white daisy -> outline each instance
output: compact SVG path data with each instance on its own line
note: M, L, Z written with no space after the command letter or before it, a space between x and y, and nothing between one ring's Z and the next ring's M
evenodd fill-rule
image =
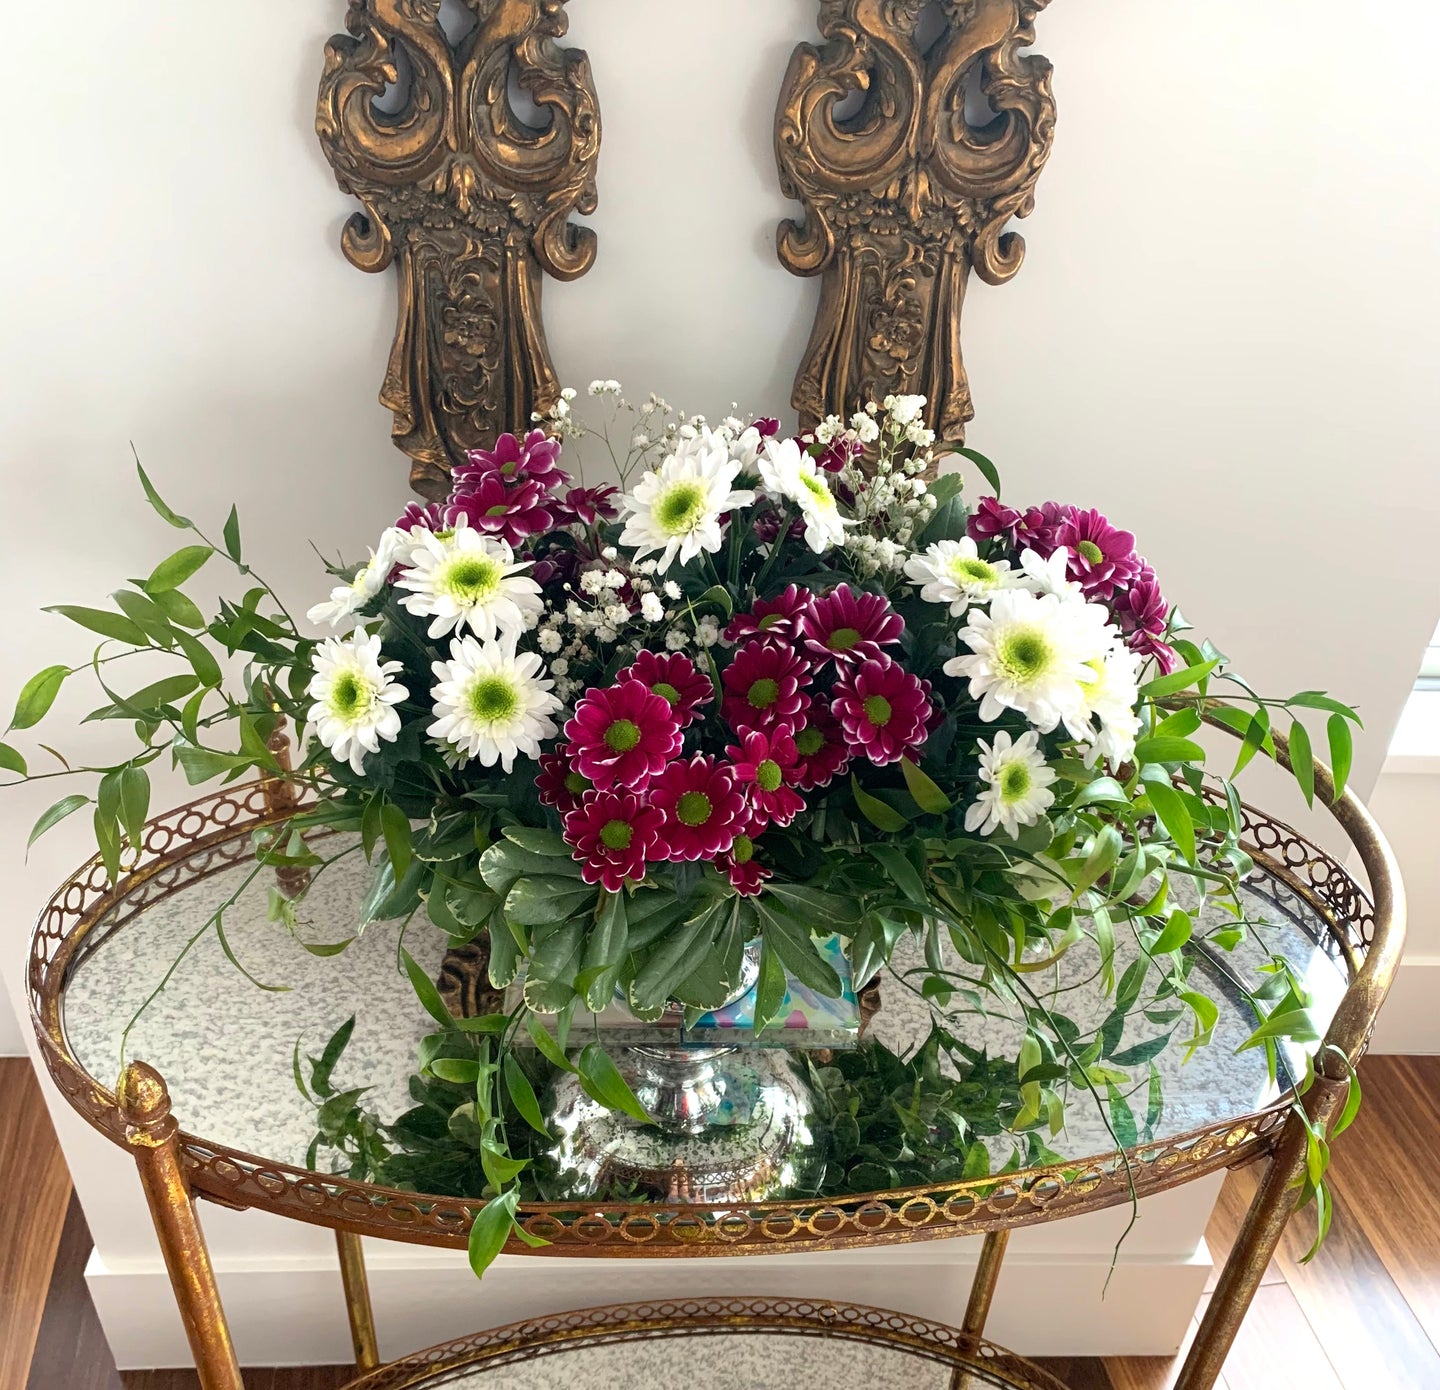
M480 533L462 522L452 533L419 533L411 557L411 567L397 581L397 587L412 591L403 603L411 614L433 618L427 633L433 639L467 626L484 641L524 632L543 611L540 584L522 572L530 567L530 562L516 562L512 548L502 539Z
M1020 556L1021 574L1020 585L1040 594L1054 594L1063 599L1079 598L1083 594L1080 585L1069 578L1068 571L1070 552L1066 547L1059 547L1045 560L1035 550L1027 549Z
M992 746L980 739L980 779L986 785L966 812L965 829L988 835L1001 826L1013 837L1020 827L1034 824L1056 799L1050 788L1057 774L1046 762L1035 730L1028 731L1012 743L1010 733L997 730Z
M748 481L758 479L760 474L759 460L767 438L753 425L741 432L730 444L731 460L739 466L739 476Z
M549 716L561 708L560 701L550 692L555 682L544 678L544 665L537 653L516 654L516 634L501 640L481 642L467 636L452 642L450 662L438 661L432 666L436 683L432 691L435 720L427 729L428 735L455 746L460 752L492 768L498 761L506 773L511 773L516 757L538 758L541 741L555 736L559 730Z
M409 697L408 689L391 679L403 666L398 661L381 662L381 642L379 636L370 637L362 626L347 639L329 638L320 643L312 658L314 674L306 692L314 702L307 717L323 744L337 760L346 761L360 775L365 755L379 751L381 741L394 742L401 730L401 719L394 706Z
M622 499L627 518L620 544L636 546L636 560L656 551L662 551L657 572L663 574L678 557L683 566L703 552L716 553L723 544L719 518L728 511L754 503L754 493L733 488L742 464L733 458L726 442L707 428L681 441L657 470L646 471L635 491Z
M1015 587L1019 580L1007 561L990 562L979 557L976 542L968 536L958 540L944 540L931 545L922 553L911 556L905 564L905 576L921 587L921 598L928 602L949 604L950 615L957 617L963 615L972 603L985 602L998 590Z
M845 528L857 523L842 517L826 476L812 457L802 451L794 439L781 441L769 440L759 462L763 487L771 497L788 499L799 507L805 524L805 539L811 550L818 554L830 547L845 543Z
M1074 715L1067 719L1067 730L1087 744L1084 754L1085 765L1092 766L1102 757L1112 769L1131 759L1141 723L1135 708L1139 701L1138 684L1142 660L1120 642L1118 638L1104 657L1090 662L1091 677L1081 682L1082 703Z
M409 533L393 527L383 533L379 545L349 583L333 589L329 601L312 607L307 615L311 622L337 627L346 619L356 613L381 591L396 564L406 559L414 543Z
M1103 657L1112 643L1103 607L1010 588L994 593L988 611L973 609L958 638L971 650L946 662L944 673L969 679L969 694L980 701L980 716L989 723L1007 709L1020 710L1039 731L1048 733L1083 706L1082 682L1095 679L1090 662Z

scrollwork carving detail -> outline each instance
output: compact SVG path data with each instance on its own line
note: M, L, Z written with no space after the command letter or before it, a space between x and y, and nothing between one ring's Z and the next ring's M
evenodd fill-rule
M804 204L805 220L781 223L777 244L781 262L796 275L822 276L820 308L792 398L805 424L833 411L847 414L888 394L925 394L940 438L960 442L974 410L961 352L961 315L970 270L992 285L1012 279L1023 261L1024 241L1007 223L1033 210L1035 186L1051 149L1055 119L1050 63L1023 50L1034 42L1034 20L1046 0L820 0L821 45L801 44L792 55L776 117L776 150L784 193ZM979 92L996 114L979 126L967 116L966 103ZM921 42L927 10L941 23L937 37ZM837 107L859 94L856 110L837 117Z
M411 484L425 495L444 495L450 469L470 449L548 409L559 393L540 314L543 275L570 280L588 271L596 254L596 235L570 218L595 211L601 126L596 92L586 54L559 44L569 25L564 0L465 0L476 25L453 44L441 24L439 0L350 0L345 29L327 45L316 120L317 133L342 189L363 204L344 227L341 246L351 263L369 273L398 268L398 326L379 399L394 415L393 440L412 459ZM509 92L516 80L545 120L533 127L517 114ZM376 100L392 90L399 98L392 113L378 109Z

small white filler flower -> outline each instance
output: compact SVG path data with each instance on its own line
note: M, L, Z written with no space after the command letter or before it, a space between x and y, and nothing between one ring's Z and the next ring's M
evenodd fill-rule
M1056 799L1050 788L1057 774L1046 762L1036 731L1030 730L1013 742L1008 731L996 731L992 745L980 739L980 779L986 785L966 812L965 828L988 836L999 827L1014 836L1020 827L1034 825Z
M482 640L522 634L543 609L540 585L525 573L531 562L517 562L510 546L503 539L483 534L463 523L451 533L419 532L411 557L411 567L397 581L397 587L411 591L403 606L414 615L433 618L427 633L433 639L468 626Z
M627 522L619 542L636 547L635 560L658 551L662 552L657 571L663 574L678 557L683 566L703 552L716 553L723 544L719 518L726 512L754 503L754 493L733 487L743 465L732 456L726 441L706 428L691 437L681 439L656 470L646 471L634 492L621 499Z
M1074 719L1083 705L1082 683L1095 679L1090 663L1103 657L1113 643L1104 608L1078 600L1008 588L993 594L988 612L977 608L969 613L969 624L958 636L971 651L945 662L944 673L969 679L969 694L980 701L980 718L991 723L1006 709L1021 711L1040 732L1052 732L1063 719Z
M549 716L560 709L560 702L551 692L554 682L544 678L544 665L536 653L517 654L515 634L502 640L481 642L467 636L451 642L451 661L432 664L436 683L432 691L435 719L426 732L491 768L498 762L506 773L511 773L516 757L539 758L541 741L555 736L559 730Z
M921 587L921 598L929 603L949 604L950 615L957 617L963 615L972 603L985 602L998 590L1016 586L1018 579L1006 561L991 562L979 557L977 543L968 536L958 540L944 540L931 545L924 552L911 556L905 564L905 576Z
M323 744L338 760L346 761L360 775L365 754L378 752L382 741L393 742L399 735L402 721L394 706L409 697L408 689L391 679L403 666L397 661L382 662L381 638L369 636L361 626L347 640L333 637L323 641L312 656L314 675L306 691L314 702L307 717Z
M410 534L396 528L389 528L383 533L378 548L372 550L370 560L361 567L350 583L333 588L329 601L311 607L307 615L311 622L336 627L363 607L381 591L396 564L404 562L414 542Z
M788 499L799 507L805 526L805 539L811 550L818 554L845 541L845 529L857 523L842 517L827 478L810 455L802 451L794 439L781 441L769 440L759 462L763 487L771 497Z

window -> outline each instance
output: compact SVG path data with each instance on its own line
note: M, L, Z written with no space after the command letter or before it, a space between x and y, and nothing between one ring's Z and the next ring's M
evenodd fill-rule
M1432 636L1423 656L1415 689L1427 691L1440 691L1440 625Z

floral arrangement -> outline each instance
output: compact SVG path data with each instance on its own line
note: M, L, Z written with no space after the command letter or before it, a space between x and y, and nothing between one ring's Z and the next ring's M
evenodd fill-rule
M599 1044L569 1049L570 1020L621 995L642 1019L675 1002L703 1012L735 989L747 944L760 941L756 1028L772 1025L789 977L834 996L842 984L815 941L840 929L857 983L886 967L903 937L917 938L926 966L905 980L935 1006L1000 1001L1025 1023L1007 1129L1057 1131L1072 1090L1120 1105L1134 1077L1114 1060L1119 1033L1082 1039L1029 982L1083 940L1098 954L1097 982L1121 1011L1167 1021L1190 1049L1208 1041L1217 1007L1190 979L1200 905L1227 903L1234 923L1207 940L1232 948L1247 931L1236 888L1250 868L1230 778L1203 785L1202 716L1227 725L1243 740L1235 772L1272 744L1272 715L1289 710L1294 769L1308 797L1315 780L1303 712L1323 714L1339 786L1349 769L1351 709L1315 691L1279 701L1255 696L1211 645L1193 643L1130 535L1093 510L1052 503L1020 509L1002 503L994 467L974 450L954 450L995 488L970 510L915 397L894 397L790 438L775 419L687 419L656 398L633 408L613 381L589 389L606 428L581 425L570 390L535 428L470 453L444 503L410 504L358 567L334 566L334 590L307 615L327 636L305 632L245 562L234 510L216 544L168 506L140 470L152 506L195 539L105 608L56 610L106 640L88 664L44 670L22 691L11 730L35 726L72 675L91 671L108 701L90 717L133 722L140 746L122 765L42 774L97 773L97 793L65 797L39 819L36 835L85 806L112 877L137 845L149 802L148 766L167 755L196 783L259 772L303 782L314 802L259 847L256 865L322 871L329 862L304 836L321 825L346 831L376 869L361 922L427 920L457 944L487 934L492 983L525 982L517 1015L454 1021L403 944L400 957L441 1031L426 1045L425 1069L471 1094L486 1206L472 1253L481 1268L508 1237L519 1198L515 1118L545 1132L534 1085L511 1052L517 1028L607 1105L645 1115ZM1276 961L1255 1041L1275 1063L1280 1040L1311 1041L1303 984ZM180 586L218 554L248 585L207 621ZM126 696L109 687L110 664L146 651L179 669ZM590 484L560 466L600 448L616 481ZM302 935L302 902L270 888L273 920ZM274 735L302 730L299 767L277 760ZM6 742L0 764L25 777L26 759ZM960 1075L977 1062L949 1049Z

